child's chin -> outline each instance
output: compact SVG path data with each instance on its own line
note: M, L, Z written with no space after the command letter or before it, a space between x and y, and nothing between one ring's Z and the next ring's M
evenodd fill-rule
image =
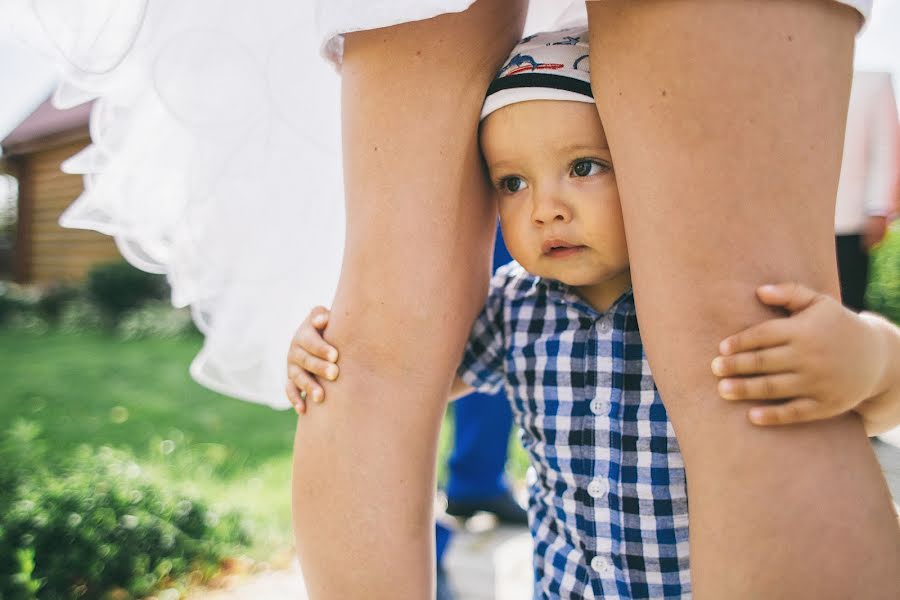
M596 277L594 273L574 272L574 269L557 268L555 269L545 269L541 272L530 271L546 279L550 279L558 281L570 287L582 287L596 284L600 278L601 282L603 278Z
M561 278L560 281L570 287L584 287L592 285L594 282L588 280L584 280L576 278Z
M570 287L581 287L592 284L588 279L588 278L568 276L564 274L558 274L560 275L551 277Z
M607 281L611 277L594 274L583 274L585 273L574 275L570 274L560 273L558 277L553 277L570 287L587 287L597 285Z
M577 286L588 285L593 282L596 278L592 277L592 274L581 272L577 269L571 269L560 268L556 269L552 269L553 273L550 277L571 286Z

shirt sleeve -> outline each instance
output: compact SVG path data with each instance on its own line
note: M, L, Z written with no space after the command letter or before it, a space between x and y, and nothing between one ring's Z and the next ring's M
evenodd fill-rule
M866 193L866 211L869 216L884 216L896 209L894 205L900 192L900 124L890 76L886 73L884 79L880 81L874 100L869 127L871 137L869 175Z
M507 268L502 266L492 278L488 295L485 305L473 324L457 374L466 383L479 392L491 394L499 392L503 385L505 377L504 359L505 355L505 320L504 315L505 293L509 277Z

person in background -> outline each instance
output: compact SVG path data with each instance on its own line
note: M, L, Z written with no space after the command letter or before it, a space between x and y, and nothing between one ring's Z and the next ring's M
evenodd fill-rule
M455 422L452 453L448 461L448 477L446 492L448 504L447 513L453 516L467 518L480 510L494 514L501 523L527 525L526 513L513 497L504 476L510 432L512 425L512 414L504 392L492 395L475 393L453 402ZM512 260L498 228L493 259L493 271Z
M835 220L836 245L842 300L847 307L857 311L863 310L869 267L869 250L883 239L892 212L896 212L900 188L900 126L890 72L854 72L849 105L842 164L836 203Z
M445 490L447 501L446 513L452 516L466 518L480 511L494 514L502 524L527 526L527 514L515 499L509 488L505 476L509 436L512 425L512 413L504 392L496 394L473 393L452 403L454 417L453 446L447 465L448 477ZM439 568L452 539L452 530L438 521L436 525L436 557ZM493 271L512 260L498 228L493 257Z

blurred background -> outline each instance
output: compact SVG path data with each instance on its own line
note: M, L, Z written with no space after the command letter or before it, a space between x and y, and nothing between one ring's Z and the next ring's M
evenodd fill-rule
M48 102L58 82L56 71L40 54L0 35L0 419L0 599L182 597L233 576L287 567L293 559L290 514L291 449L296 415L217 394L191 380L187 367L204 342L187 309L173 309L166 277L140 271L123 260L113 239L95 231L63 228L58 223L61 214L84 189L83 177L62 173L60 164L89 145L90 102L62 112ZM848 286L860 286L863 306L900 323L900 172L900 141L896 85L900 76L900 1L882 0L858 43L856 68L871 85L857 94L859 117L849 119L846 157L854 166L841 177L846 214L836 216L836 235L855 253L841 269ZM514 487L525 479L527 458L512 435L506 471ZM444 482L455 422L451 411L446 418L440 442L439 479ZM859 149L850 148L850 126Z

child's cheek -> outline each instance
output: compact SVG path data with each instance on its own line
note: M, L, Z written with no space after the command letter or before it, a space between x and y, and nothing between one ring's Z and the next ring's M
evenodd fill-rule
M525 267L529 256L529 239L528 222L523 220L520 215L514 214L518 211L507 211L501 210L500 215L500 225L505 244L512 258L521 264Z

